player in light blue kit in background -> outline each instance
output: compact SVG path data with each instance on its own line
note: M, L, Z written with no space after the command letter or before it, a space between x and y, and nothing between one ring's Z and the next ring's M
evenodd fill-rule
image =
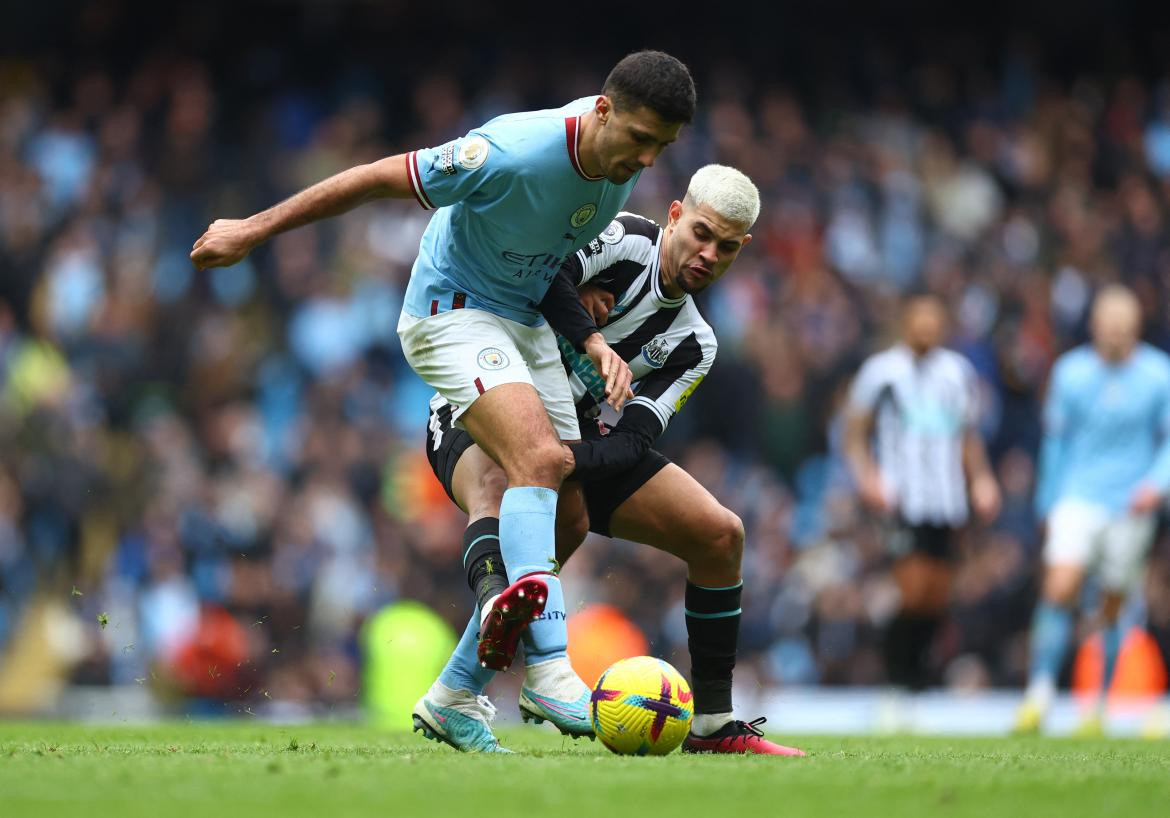
M258 244L285 230L338 214L377 197L415 198L424 209L438 209L425 231L404 300L398 331L407 362L452 408L450 420L463 427L507 475L497 526L468 526L464 544L465 567L486 547L502 551L511 584L480 611L483 633L520 630L543 612L530 629L534 648L528 655L522 702L569 735L592 735L588 711L590 690L569 665L563 594L555 570L554 545L556 516L588 525L580 485L560 486L575 464L572 452L563 442L579 440L575 408L556 342L539 306L563 259L595 238L624 205L637 178L693 118L696 92L688 70L677 59L656 50L630 54L612 69L599 95L578 99L560 108L501 116L444 145L410 152L349 169L245 220L215 220L194 245L190 258L200 268L234 265ZM459 679L439 679L445 686L424 697L414 717L445 740L461 744L460 736L491 719L492 710L473 696L458 696ZM629 393L629 367L596 331L581 345L606 381L607 400L618 410Z
M1170 487L1170 356L1140 341L1141 308L1133 292L1119 285L1104 287L1093 303L1091 318L1092 343L1066 352L1055 363L1044 413L1044 433L1036 498L1037 511L1047 523L1043 587L1032 625L1030 679L1024 703L1017 714L1016 732L1038 732L1043 725L1074 628L1074 609L1087 571L1094 571L1100 583L1104 652L1104 679L1099 698L1078 729L1085 735L1103 733L1105 699L1116 667L1122 636L1117 620L1125 598L1139 583L1155 528L1157 511Z

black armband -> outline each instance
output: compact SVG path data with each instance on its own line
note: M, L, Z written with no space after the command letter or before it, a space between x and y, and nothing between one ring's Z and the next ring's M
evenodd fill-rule
M581 303L576 286L567 268L563 266L556 275L540 305L540 311L555 332L567 339L578 352L584 352L583 342L599 330L593 318Z
M617 425L606 435L597 439L568 444L574 456L575 466L571 476L580 480L592 480L613 475L633 466L643 457L663 430L660 421L654 412L642 405L633 404L626 407Z

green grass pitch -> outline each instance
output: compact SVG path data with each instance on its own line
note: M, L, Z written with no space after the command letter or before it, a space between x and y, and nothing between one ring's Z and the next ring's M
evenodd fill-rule
M616 757L596 743L569 741L544 728L510 728L500 732L505 744L520 752L512 756L464 755L409 733L386 733L368 727L325 724L274 726L261 723L171 723L144 727L0 722L0 815L83 818L280 817L508 816L512 818L711 815L842 816L1153 816L1170 816L1170 742L816 736L784 738L810 752L806 759L670 756L658 758Z

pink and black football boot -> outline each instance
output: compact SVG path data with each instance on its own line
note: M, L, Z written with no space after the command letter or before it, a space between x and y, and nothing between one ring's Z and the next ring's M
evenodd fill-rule
M689 753L757 754L797 757L807 756L805 752L799 749L776 744L765 739L763 732L757 726L766 722L766 717L760 717L750 722L733 720L714 733L700 737L691 732L683 742L682 751Z
M533 577L524 577L510 585L494 599L492 606L482 621L477 656L482 666L497 671L506 670L513 661L523 632L531 622L539 618L543 613L548 594L547 584L543 580Z

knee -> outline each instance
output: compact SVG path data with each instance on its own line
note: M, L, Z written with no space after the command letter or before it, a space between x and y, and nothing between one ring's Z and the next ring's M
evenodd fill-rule
M1107 625L1111 626L1117 623L1124 601L1124 596L1118 593L1112 592L1108 592L1103 595L1101 611L1102 618Z
M1051 604L1066 608L1070 608L1074 605L1079 587L1079 583L1060 573L1051 572L1044 578L1042 593L1044 600Z
M745 533L742 521L736 514L725 508L721 508L721 513L711 529L710 543L708 549L710 561L728 569L732 569L738 574L742 561Z
M509 481L512 485L521 486L530 485L557 488L561 485L565 462L564 447L554 436L534 443L517 463L511 464L509 471Z
M906 613L927 616L935 616L945 611L949 602L952 573L949 563L919 554L912 554L901 559L895 568L895 575L900 597L900 610Z

